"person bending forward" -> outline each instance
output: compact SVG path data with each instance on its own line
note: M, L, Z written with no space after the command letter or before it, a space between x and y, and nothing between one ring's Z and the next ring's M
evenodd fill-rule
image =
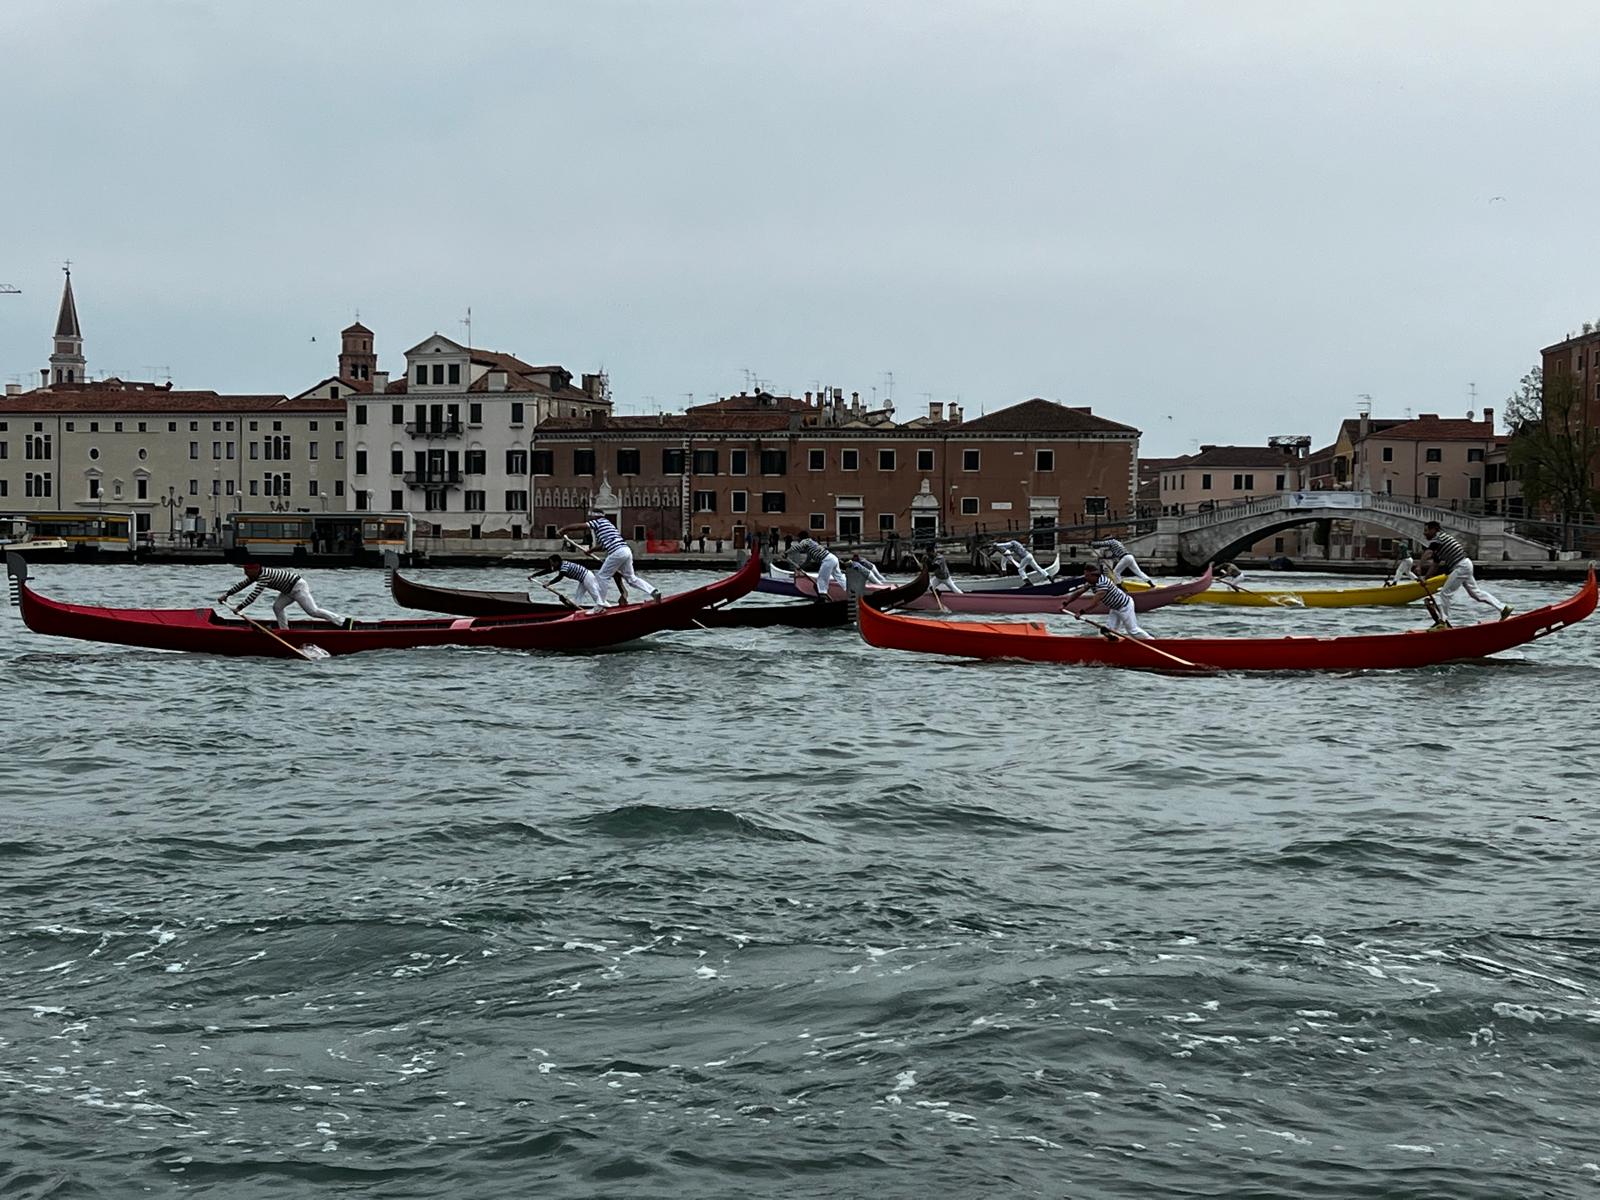
M1071 602L1086 592L1092 593L1106 610L1106 625L1112 632L1128 636L1148 639L1150 635L1137 624L1133 600L1110 576L1102 572L1098 563L1087 563L1084 568L1085 584L1063 601L1063 611L1070 611Z
M592 511L586 521L566 526L557 532L563 534L585 528L590 531L592 541L604 558L595 576L600 593L603 598L608 584L616 577L620 601L626 603L626 594L622 585L650 595L653 600L661 600L661 593L635 573L632 552L616 527L600 512Z
M1440 614L1446 624L1451 623L1450 608L1453 594L1463 588L1471 598L1488 607L1498 609L1502 620L1510 616L1513 610L1511 605L1505 605L1477 584L1473 563L1461 542L1453 536L1443 532L1438 522L1429 520L1423 528L1429 540L1423 551L1421 577L1426 578L1435 566L1448 574L1446 580L1435 595Z
M262 568L259 564L252 562L244 564L245 579L218 598L219 603L226 603L231 596L254 584L254 590L235 609L241 612L268 590L274 590L280 593L272 606L278 628L288 628L287 609L292 601L311 617L349 629L354 626L354 620L320 607L315 600L305 579L299 573L283 568Z

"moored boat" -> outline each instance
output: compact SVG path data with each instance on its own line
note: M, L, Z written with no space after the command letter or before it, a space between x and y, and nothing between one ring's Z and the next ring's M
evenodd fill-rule
M1257 607L1330 608L1396 606L1408 604L1423 598L1426 591L1420 582L1388 586L1336 589L1263 589L1252 585L1248 588L1222 585L1186 598L1178 603ZM1426 592L1437 592L1447 577L1440 575L1428 580ZM1122 586L1133 595L1149 586L1136 581L1126 581Z
M576 651L616 645L665 630L692 628L699 613L710 605L734 600L752 591L760 571L759 559L752 558L735 574L702 587L653 601L612 608L593 614L577 609L517 616L490 616L357 622L350 630L318 622L292 622L285 630L219 614L211 608L165 609L121 609L65 603L44 597L32 588L22 556L6 555L13 591L25 624L36 633L147 648L258 657L293 657L304 647L314 646L333 656L371 650L453 645L532 650Z
M1501 620L1447 628L1342 636L1297 636L1266 638L1117 638L1050 633L1043 623L992 623L939 620L882 613L863 608L859 619L862 638L877 647L982 659L1011 659L1156 670L1295 671L1405 669L1478 659L1548 636L1590 616L1596 605L1596 578L1592 566L1582 589L1565 600Z

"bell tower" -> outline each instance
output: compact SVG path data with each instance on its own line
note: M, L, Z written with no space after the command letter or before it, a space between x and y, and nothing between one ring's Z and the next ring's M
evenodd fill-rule
M82 339L71 282L70 261L64 267L65 281L47 374L47 378L51 385L69 386L86 382L86 361L82 352Z
M377 358L373 348L373 332L358 321L340 332L342 340L338 371L341 377L357 381L371 382L377 363Z

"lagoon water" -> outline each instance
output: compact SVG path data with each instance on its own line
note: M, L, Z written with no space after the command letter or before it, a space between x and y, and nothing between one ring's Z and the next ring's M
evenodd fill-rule
M7 753L0 780L0 1197L750 1197L1103 1196L1578 1197L1600 1187L1600 906L1594 882L1600 810L1589 721L1600 676L1600 625L1582 626L1489 663L1409 673L1188 678L1007 663L980 664L870 650L849 631L690 631L574 658L451 649L352 656L314 664L165 654L35 637L10 609L0 620ZM224 568L40 566L41 591L64 598L153 606L199 604L237 577ZM1397 629L1424 619L1419 610L1278 611L1180 607L1142 617L1153 633ZM394 614L378 571L315 572L318 599L369 618ZM1571 584L1491 582L1520 608L1569 594ZM514 587L515 572L437 571L445 585ZM662 573L669 591L710 577Z

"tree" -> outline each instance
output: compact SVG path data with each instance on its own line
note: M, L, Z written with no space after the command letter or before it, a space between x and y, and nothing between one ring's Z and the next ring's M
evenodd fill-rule
M1586 406L1576 378L1566 373L1546 384L1542 369L1537 367L1523 377L1519 391L1506 399L1505 420L1513 436L1508 446L1508 463L1520 477L1523 497L1529 508L1558 513L1562 528L1562 549L1570 549L1571 524L1595 513L1599 497L1594 484L1593 466L1600 443L1596 430L1586 418Z

